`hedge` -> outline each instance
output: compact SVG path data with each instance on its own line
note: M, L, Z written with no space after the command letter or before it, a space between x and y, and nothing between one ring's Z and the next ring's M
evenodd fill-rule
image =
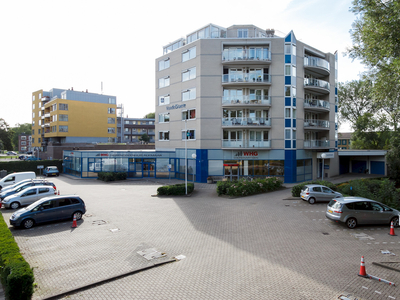
M63 165L63 160L46 160L32 161L28 161L14 160L16 161L12 161L4 162L0 161L0 170L6 170L8 174L15 172L20 172L33 171L38 175L43 174L43 170L36 169L39 164L40 165L44 166L45 169L48 166L57 166L60 173L62 173L63 168L62 163Z
M182 184L178 184L166 186L159 187L157 190L157 195L185 195L186 193L186 187L184 183ZM194 189L194 183L187 183L187 191L188 193L192 193Z
M1 213L0 214L0 264L1 270L0 275L7 299L20 300L31 299L34 290L33 286L34 282L34 277L33 272L29 265L21 255L20 250L5 221Z
M111 181L122 180L126 180L127 176L127 173L125 172L99 172L98 175L97 179L100 180L107 182Z
M279 178L275 177L268 177L264 179L255 179L252 181L248 181L245 179L241 179L237 181L221 181L217 182L217 191L218 195L241 196L246 196L268 192L277 190L282 187L282 182Z

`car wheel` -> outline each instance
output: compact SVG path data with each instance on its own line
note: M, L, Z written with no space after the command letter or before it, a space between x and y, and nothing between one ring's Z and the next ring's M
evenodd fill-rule
M56 176L58 177L59 175L57 172Z
M349 218L346 222L347 227L351 229L354 229L357 225L357 220L354 218Z
M72 219L73 218L75 214L76 218L77 221L82 219L82 212L80 211L78 211L76 212L72 215Z
M24 220L21 225L22 225L23 228L28 229L32 228L34 225L34 221L31 219L26 219L28 220Z
M21 205L17 202L12 202L10 205L11 208L14 209L18 209L20 206Z
M316 203L316 199L312 197L308 199L309 204L315 204Z
M394 227L399 227L399 217L393 217L391 220L391 222L393 222Z

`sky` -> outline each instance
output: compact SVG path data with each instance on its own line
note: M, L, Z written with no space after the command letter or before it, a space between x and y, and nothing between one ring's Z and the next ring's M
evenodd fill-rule
M163 1L105 0L71 0L67 1L55 0L20 1L1 1L0 6L0 36L2 44L0 51L0 81L2 93L0 116L12 127L19 123L31 123L31 102L32 92L42 89L48 91L52 88L68 89L73 87L75 91L87 91L100 94L103 88L103 94L116 96L118 104L124 104L124 115L140 118L155 110L155 60L162 55L164 46L210 23L224 27L243 24L252 24L264 29L273 28L279 36L284 36L293 29L296 39L325 52L339 52L339 83L359 79L359 74L365 71L363 66L357 61L353 61L343 55L351 45L350 28L356 16L349 11L351 0L338 0L334 1L320 0L255 0L248 2L242 0L220 1L203 0L193 3L187 1L175 0ZM349 131L346 123L339 131Z

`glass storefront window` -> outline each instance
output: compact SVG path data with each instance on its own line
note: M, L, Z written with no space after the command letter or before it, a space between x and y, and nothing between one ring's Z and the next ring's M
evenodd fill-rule
M168 158L162 159L158 158L156 162L156 176L159 177L167 178L169 174L168 169L169 160Z

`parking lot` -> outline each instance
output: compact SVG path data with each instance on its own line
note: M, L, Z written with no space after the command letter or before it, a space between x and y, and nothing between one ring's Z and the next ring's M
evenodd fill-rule
M400 246L400 236L389 236L389 226L361 226L353 230L347 229L343 224L333 223L325 218L326 203L309 204L299 199L292 199L290 189L254 196L233 199L216 196L215 185L196 184L195 192L189 197L154 197L157 187L168 182L159 180L149 181L144 180L109 183L60 176L52 179L62 194L79 194L86 203L87 212L76 228L71 228L72 220L41 225L28 230L10 228L25 258L34 269L36 288L33 299L65 299L318 299L336 299L341 295L349 295L349 299L400 299L399 288L358 276L362 254L365 258L367 273L386 279L400 285L400 273L371 263L376 262L396 268L399 264ZM164 257L147 260L137 252L154 248L161 253L166 253ZM2 208L2 213L7 222L13 211ZM170 259L180 255L186 257L177 261ZM394 255L382 254L380 250L387 250ZM151 268L158 263L173 261Z

